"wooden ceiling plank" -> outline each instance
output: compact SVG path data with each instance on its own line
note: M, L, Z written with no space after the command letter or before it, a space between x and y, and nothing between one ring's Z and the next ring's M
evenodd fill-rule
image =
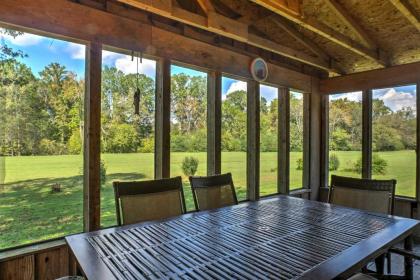
M211 0L196 0L198 4L207 16L210 12L214 12L215 10L213 4L212 5Z
M416 27L419 32L420 30L420 17L416 12L413 7L409 4L407 0L390 0L390 1L406 18L408 20Z
M209 13L207 18L180 8L174 6L169 9L169 5L161 5L165 8L161 11L157 4L148 5L146 0L118 0L118 2L130 5L137 8L149 11L156 14L190 25L233 39L264 49L307 64L311 65L329 72L339 74L341 73L331 67L330 63L320 58L313 57L306 54L281 45L256 35L250 34L248 31L248 25L242 23L214 12ZM165 2L165 0L160 0L159 2Z
M339 4L336 0L325 0L326 3L335 13L359 38L368 46L372 49L376 49L377 48L377 44L376 43L367 33L356 21L347 11L344 7Z
M300 17L284 9L279 9L276 5L272 5L274 0L251 0L251 1L264 7L274 12L283 17L288 19L305 28L341 46L373 61L374 61L380 65L385 66L389 63L385 59L381 58L377 51L369 49L363 46L351 39L337 32L333 29L318 21L313 19Z

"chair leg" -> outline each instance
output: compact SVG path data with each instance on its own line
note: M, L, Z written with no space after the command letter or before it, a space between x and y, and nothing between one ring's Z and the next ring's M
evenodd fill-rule
M392 269L391 262L391 253L389 252L386 253L387 263L387 274L391 274L391 267Z
M383 276L384 274L384 268L385 258L385 254L382 255L375 259L375 261L376 271L379 276Z
M414 276L413 269L413 258L409 256L405 256L404 258L405 268L405 277L410 280L413 279L413 274ZM413 249L413 240L412 236L408 236L404 241L404 249L408 251L412 251Z

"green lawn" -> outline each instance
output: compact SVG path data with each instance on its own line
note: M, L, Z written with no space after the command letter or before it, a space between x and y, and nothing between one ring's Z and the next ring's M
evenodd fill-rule
M82 156L61 156L9 157L5 159L5 184L0 187L0 249L52 238L82 231ZM101 205L103 226L111 226L115 224L115 211L112 181L117 180L137 180L153 178L153 154L105 154L101 156L105 161L107 169L107 182L102 188ZM397 193L401 195L413 196L415 192L415 151L401 151L397 152L384 152L379 154L388 162L387 174L379 178L394 178L398 180L398 188ZM222 153L222 172L232 172L239 200L246 199L246 154L242 152ZM276 163L277 153L261 153L261 195L275 193L277 172ZM358 176L347 169L360 157L360 152L336 152L341 162L339 170L332 173L353 176ZM296 160L302 157L302 153L291 153L290 158L291 167L290 174L291 189L301 187L302 171L296 170ZM181 168L182 159L189 153L171 153L171 176L182 175ZM198 175L204 175L206 171L206 153L195 153L194 156L200 160ZM193 203L188 182L184 177L185 194L188 209L193 209ZM62 192L51 192L51 186L55 184L60 184Z

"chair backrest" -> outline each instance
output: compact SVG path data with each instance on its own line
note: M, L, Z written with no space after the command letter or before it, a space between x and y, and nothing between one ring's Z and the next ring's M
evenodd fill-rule
M329 197L328 199L329 203L380 213L393 215L394 211L394 203L396 180L381 180L363 179L331 175L331 186L329 192Z
M118 225L123 225L146 221L162 219L180 215L185 213L186 209L181 177L174 177L174 178L155 180L143 181L121 182L117 181L113 182L115 198L117 219Z
M207 210L214 209L226 206L234 205L238 204L237 198L235 190L232 179L231 173L224 174L204 177L190 176L189 178L193 195L195 206L197 210Z

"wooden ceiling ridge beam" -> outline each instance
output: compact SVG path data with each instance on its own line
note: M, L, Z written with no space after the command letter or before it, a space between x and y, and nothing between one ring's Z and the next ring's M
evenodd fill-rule
M270 51L300 62L311 65L329 72L341 74L337 69L332 68L329 61L308 55L306 53L289 48L257 35L248 32L248 25L214 12L209 12L206 17L196 14L172 5L172 1L168 0L151 1L147 0L117 0L122 3L144 10L202 29L257 47Z
M348 12L344 7L335 0L324 0L327 4L335 13L356 35L368 46L372 49L376 49L378 48L377 44L367 33L356 21Z
M419 32L420 32L420 17L410 3L406 0L390 0L390 1L406 18L408 20L416 27Z
M335 30L320 22L314 19L309 18L305 18L301 15L299 16L292 13L283 8L283 9L277 8L278 5L274 5L273 2L275 0L250 0L253 2L260 5L289 20L341 46L375 62L382 66L386 66L389 64L387 58L381 57L381 53L377 50L373 50L365 47L344 35L335 31Z

